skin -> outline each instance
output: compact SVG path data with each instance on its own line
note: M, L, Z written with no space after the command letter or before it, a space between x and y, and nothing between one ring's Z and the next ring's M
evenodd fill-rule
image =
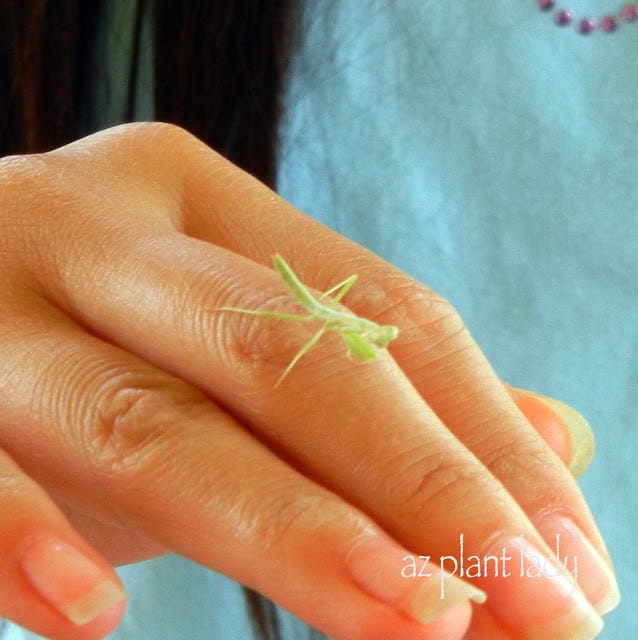
M344 570L347 555L363 540L392 540L414 553L453 553L461 528L478 549L501 532L521 534L543 547L532 521L550 508L570 515L605 559L605 547L575 482L494 373L449 302L355 244L316 223L180 129L159 123L116 127L45 155L3 159L0 177L0 519L0 614L53 639L84 640L102 637L119 623L123 604L82 628L72 624L26 583L20 563L25 544L35 536L53 533L91 558L108 578L117 581L111 566L175 551L258 589L336 640L388 639L460 640L468 630L470 605L463 603L429 626L423 626L356 586ZM271 322L241 314L213 312L223 306L295 313L295 307L269 263L272 253L284 254L303 283L321 292L355 272L360 278L346 300L352 312L381 324L401 327L399 337L371 364L347 359L338 335L326 334L276 389L277 378L313 330L303 324ZM484 611L470 629L471 638L518 637L503 627L498 613ZM488 596L508 600L498 585L487 585Z

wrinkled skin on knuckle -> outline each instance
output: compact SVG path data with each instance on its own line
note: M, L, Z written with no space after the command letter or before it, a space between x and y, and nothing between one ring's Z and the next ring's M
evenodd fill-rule
M430 311L430 316L423 315L418 327L418 336L419 348L422 354L422 367L438 359L443 363L467 352L473 345L473 341L463 320L457 311L449 302L440 300Z
M449 301L436 291L416 281L405 274L383 264L370 275L361 276L360 280L349 294L351 300L362 306L368 304L374 307L372 319L381 324L394 324L387 321L388 316L394 319L403 319L403 326L419 326L424 322L434 321L439 318L455 313L455 310Z
M206 398L194 389L176 379L144 369L133 370L119 362L108 358L100 360L72 349L62 351L52 365L41 370L33 387L33 397L37 399L30 408L39 423L50 427L43 430L34 455L40 456L39 450L44 446L57 453L41 461L37 472L61 494L71 500L78 499L85 500L87 492L108 492L125 500L144 502L144 497L154 499L156 480L164 475L167 479L180 473L180 465L190 473L187 455L180 456L185 447L181 443L193 430L191 426L212 411ZM29 431L19 437L28 450ZM111 501L99 507L111 509Z
M417 353L420 361L414 363L415 368L424 367L429 360L440 357L441 353L462 348L472 344L472 340L462 319L452 303L434 290L418 283L403 274L395 274L381 278L376 282L363 284L356 293L349 294L356 303L374 305L374 309L367 316L380 324L397 325L400 329L399 337L390 346L390 350L408 363L413 361Z
M254 467L229 471L229 459L235 455L241 461L241 452L223 447L223 453L212 447L209 435L213 429L218 439L232 426L228 417L195 390L163 387L151 387L138 383L117 388L102 410L101 432L93 443L91 457L101 481L119 500L112 513L121 522L133 521L143 528L150 526L153 532L172 540L179 526L178 538L188 532L192 540L226 535L233 522L233 530L241 530L241 504L245 500ZM211 530L203 532L198 518L184 519L184 513L205 513Z
M501 412L489 407L484 420L475 420L472 431L464 439L465 443L497 479L507 486L513 481L520 478L526 478L527 495L544 494L548 491L560 494L565 481L565 467L556 454L522 415L513 415L505 400ZM468 415L468 421L473 418Z
M402 328L398 339L389 347L401 367L435 412L444 411L447 422L462 425L469 416L470 422L475 420L474 413L483 393L483 381L495 375L488 362L482 353L457 310L449 301L433 291L420 286L413 287L417 291L411 297L408 286L404 289L406 293L405 302L396 308L403 317L393 322Z
M299 550L302 554L308 552L309 547L320 540L326 541L339 539L340 532L352 528L361 528L353 511L322 492L310 494L306 487L283 486L272 491L268 499L256 505L257 511L253 517L257 523L253 533L258 537L260 544L266 553L270 550L284 550L287 554Z
M442 513L448 522L464 522L468 513L468 505L476 503L476 499L486 484L480 465L468 464L466 460L447 455L446 451L430 451L427 446L421 446L404 454L401 459L394 461L394 469L389 476L392 480L385 488L386 501L390 504L401 505L401 510L407 521L421 522L440 521Z
M158 474L161 467L169 463L175 450L174 446L184 435L184 425L195 421L209 408L207 400L195 390L178 381L159 380L152 375L138 375L122 372L105 383L97 395L98 400L86 424L83 444L89 463L103 476L121 481L152 470L153 474Z
M319 323L302 323L238 313L220 311L215 313L212 333L215 337L216 347L222 359L234 373L238 380L250 381L250 386L255 389L264 384L272 386L275 378L279 376L301 348L318 329ZM291 302L290 296L275 292L269 297L268 292L261 291L242 296L242 302L236 305L241 308L266 310L279 313L306 314ZM300 361L297 370L301 369L309 359L305 358ZM323 348L330 336L326 335L323 340Z
M547 444L533 434L512 433L509 438L482 455L482 460L491 473L506 486L514 479L525 478L526 492L518 498L525 510L532 512L555 505L561 505L564 501L566 482L571 483L571 478L565 466Z
M243 289L245 285L237 283L237 278L216 267L210 268L210 254L200 251L191 253L192 261L188 266L188 275L180 285L171 289L164 306L180 339L186 339L195 343L197 349L210 354L211 362L220 356L227 363L234 364L235 345L243 328L237 325L245 316L220 311L220 307L227 305L229 300L233 300L231 306L235 305L234 298L236 289ZM252 302L246 303L257 306L260 301Z

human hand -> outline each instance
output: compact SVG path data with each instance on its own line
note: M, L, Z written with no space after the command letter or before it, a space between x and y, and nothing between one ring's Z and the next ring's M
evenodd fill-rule
M557 456L530 425L485 360L450 303L356 245L312 221L180 129L152 123L111 129L45 155L4 160L0 197L0 444L5 453L0 460L0 614L51 638L78 640L101 637L116 625L123 612L122 590L110 564L170 551L180 553L257 589L335 639L460 639L466 633L474 588L456 578L446 578L444 600L433 562L431 579L413 580L400 576L407 551L432 557L457 556L462 533L466 556L486 557L522 536L544 556L551 555L555 533L562 533L562 554L579 557L581 588L601 612L613 605L616 590L603 543L575 483ZM308 285L323 291L354 271L361 279L344 302L356 313L402 329L389 354L368 365L347 360L338 342L327 337L276 389L273 384L308 335L307 328L213 311L222 305L290 311L292 307L268 261L280 251ZM560 593L561 580L547 576L517 580L480 576L470 582L488 594L487 604L475 608L471 638L591 638L601 623L582 595Z

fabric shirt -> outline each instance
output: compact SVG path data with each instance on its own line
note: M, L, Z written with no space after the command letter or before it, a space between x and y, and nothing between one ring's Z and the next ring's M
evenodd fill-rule
M638 23L622 24L615 34L597 32L587 36L553 25L551 15L539 11L534 0L493 0L489 2L437 2L426 0L336 0L309 3L299 12L292 68L286 91L280 155L279 192L309 214L389 260L447 297L455 306L503 380L559 398L583 413L597 436L597 455L580 483L616 564L624 604L608 617L601 638L630 638L638 626L634 597L638 590L638 559L632 544L638 537L638 480L634 471L638 437L638 224ZM243 640L252 637L240 588L233 581L174 556L119 569L131 597L126 618L111 639ZM576 15L618 13L623 3L612 0L570 0ZM285 639L318 637L286 613L281 614ZM36 637L11 626L1 640L23 640ZM111 110L102 121L109 125L118 118Z

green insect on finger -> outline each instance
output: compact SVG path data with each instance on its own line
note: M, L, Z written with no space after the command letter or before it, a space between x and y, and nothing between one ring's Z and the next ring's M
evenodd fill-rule
M276 386L287 376L296 364L319 340L326 331L338 332L348 349L348 354L362 361L370 361L377 357L379 349L384 349L399 334L399 329L391 325L379 325L370 320L358 316L348 311L340 311L335 307L347 293L356 281L357 276L353 275L330 289L318 298L314 297L307 287L302 283L283 258L278 254L273 257L274 266L291 294L300 305L309 313L305 316L231 307L220 307L217 311L241 313L267 318L296 322L322 322L323 326L312 337L295 356L278 380ZM328 304L321 302L328 297Z

